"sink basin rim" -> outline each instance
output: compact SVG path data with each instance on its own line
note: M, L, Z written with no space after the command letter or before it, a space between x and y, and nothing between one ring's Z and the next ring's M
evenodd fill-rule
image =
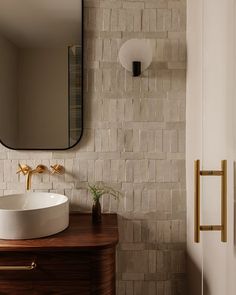
M44 210L48 208L55 208L69 202L69 200L67 196L61 194L44 192L28 192L24 193L7 195L0 197L0 212L25 212L36 211ZM24 207L15 209L7 208L1 208L1 203L9 199L19 198L24 199L25 197L33 200L33 198L43 199L44 197L48 199L52 199L54 198L50 198L50 194L53 197L58 197L60 198L60 202L54 204L52 203L48 205L49 204L45 204L41 203L39 207L27 208L22 208Z

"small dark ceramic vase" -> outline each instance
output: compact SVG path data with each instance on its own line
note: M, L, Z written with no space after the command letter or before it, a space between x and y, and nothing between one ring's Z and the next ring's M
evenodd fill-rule
M93 224L100 224L102 220L101 205L99 201L100 200L96 200L95 202L94 200L94 203L92 207L92 218Z

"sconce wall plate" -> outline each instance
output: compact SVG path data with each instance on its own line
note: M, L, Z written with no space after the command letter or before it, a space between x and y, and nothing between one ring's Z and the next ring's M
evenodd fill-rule
M149 40L145 39L131 39L127 41L121 46L119 53L119 59L122 66L127 70L131 72L133 72L133 76L138 76L145 70L149 67L152 61L152 48ZM137 62L141 62L141 70L138 74L137 67Z

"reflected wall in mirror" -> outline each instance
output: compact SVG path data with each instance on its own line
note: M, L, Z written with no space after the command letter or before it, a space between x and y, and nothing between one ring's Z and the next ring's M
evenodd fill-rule
M82 134L82 9L82 0L7 0L0 0L0 139L2 144L13 149L68 149L78 142Z

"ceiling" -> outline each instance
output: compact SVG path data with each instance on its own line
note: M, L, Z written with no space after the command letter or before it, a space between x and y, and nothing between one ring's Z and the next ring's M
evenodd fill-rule
M23 48L30 47L32 48L37 47L60 47L64 45L77 44L81 44L82 18L82 0L0 0L0 31L3 35L17 46Z

